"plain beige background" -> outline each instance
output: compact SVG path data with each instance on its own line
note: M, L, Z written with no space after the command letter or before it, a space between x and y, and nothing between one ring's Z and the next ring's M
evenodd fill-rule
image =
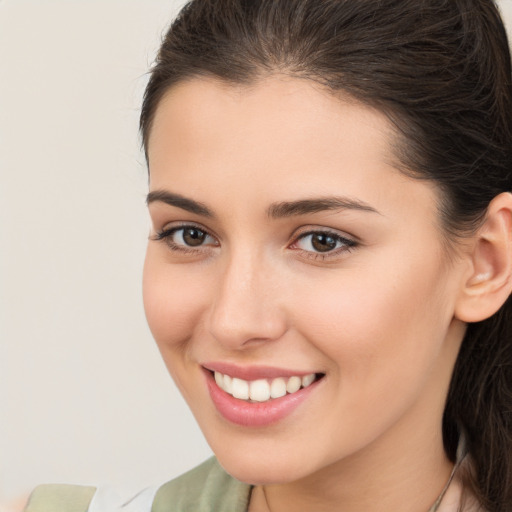
M0 0L0 500L25 492L40 482L106 483L135 489L165 481L203 460L211 453L163 366L145 323L141 298L141 273L148 223L144 202L148 182L137 130L139 107L148 69L162 33L183 0ZM498 0L508 24L512 31L512 0Z

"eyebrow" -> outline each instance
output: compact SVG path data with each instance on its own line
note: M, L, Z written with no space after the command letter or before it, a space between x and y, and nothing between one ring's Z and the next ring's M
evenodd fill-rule
M162 190L158 190L148 193L146 200L147 205L148 205L154 202L162 202L171 206L177 207L186 211L199 215L207 217L214 217L213 212L204 204L177 194Z
M270 205L267 211L269 217L275 219L302 215L326 211L347 210L355 210L375 213L379 213L376 209L361 201L345 197L334 196L330 197L313 198L287 202L280 202ZM199 215L212 218L216 216L205 204L165 190L157 190L148 193L146 200L148 205L154 202L161 202L184 210Z
M275 203L268 208L268 216L274 219L301 215L326 211L345 210L355 210L375 213L379 213L376 209L361 201L345 197L334 196L332 197L305 199L296 201Z

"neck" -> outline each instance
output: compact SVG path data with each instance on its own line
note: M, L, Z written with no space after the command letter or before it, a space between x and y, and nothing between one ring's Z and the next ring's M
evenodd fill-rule
M394 439L380 439L359 452L298 481L282 484L260 486L254 489L249 512L304 512L314 510L318 512L331 512L343 510L343 512L427 512L442 491L451 474L453 465L447 458L444 451L439 427L431 429L421 425L414 433L406 432L399 428L394 431ZM407 438L407 445L399 441ZM392 454L388 449L394 447Z

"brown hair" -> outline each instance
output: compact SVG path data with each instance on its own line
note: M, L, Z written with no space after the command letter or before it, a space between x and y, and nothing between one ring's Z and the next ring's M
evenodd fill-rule
M440 211L449 240L478 226L492 198L504 191L512 191L512 95L511 62L506 34L495 3L491 0L193 0L184 7L164 38L145 93L140 122L143 142L146 152L154 114L163 95L175 84L194 77L211 76L231 83L252 83L268 73L279 72L315 81L334 91L341 91L386 113L400 135L401 142L395 149L405 172L412 176L436 182L444 193ZM454 460L460 433L464 432L474 467L474 474L469 484L483 506L493 512L510 512L512 508L512 302L510 298L492 318L469 326L454 370L443 419L444 450Z

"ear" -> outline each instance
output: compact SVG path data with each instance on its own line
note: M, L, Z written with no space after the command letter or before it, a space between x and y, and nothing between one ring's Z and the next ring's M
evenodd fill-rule
M469 253L470 263L469 270L464 277L462 289L455 308L455 317L465 322L478 322L490 317L499 310L512 291L512 193L502 193L494 198L489 205L484 222L472 239Z

